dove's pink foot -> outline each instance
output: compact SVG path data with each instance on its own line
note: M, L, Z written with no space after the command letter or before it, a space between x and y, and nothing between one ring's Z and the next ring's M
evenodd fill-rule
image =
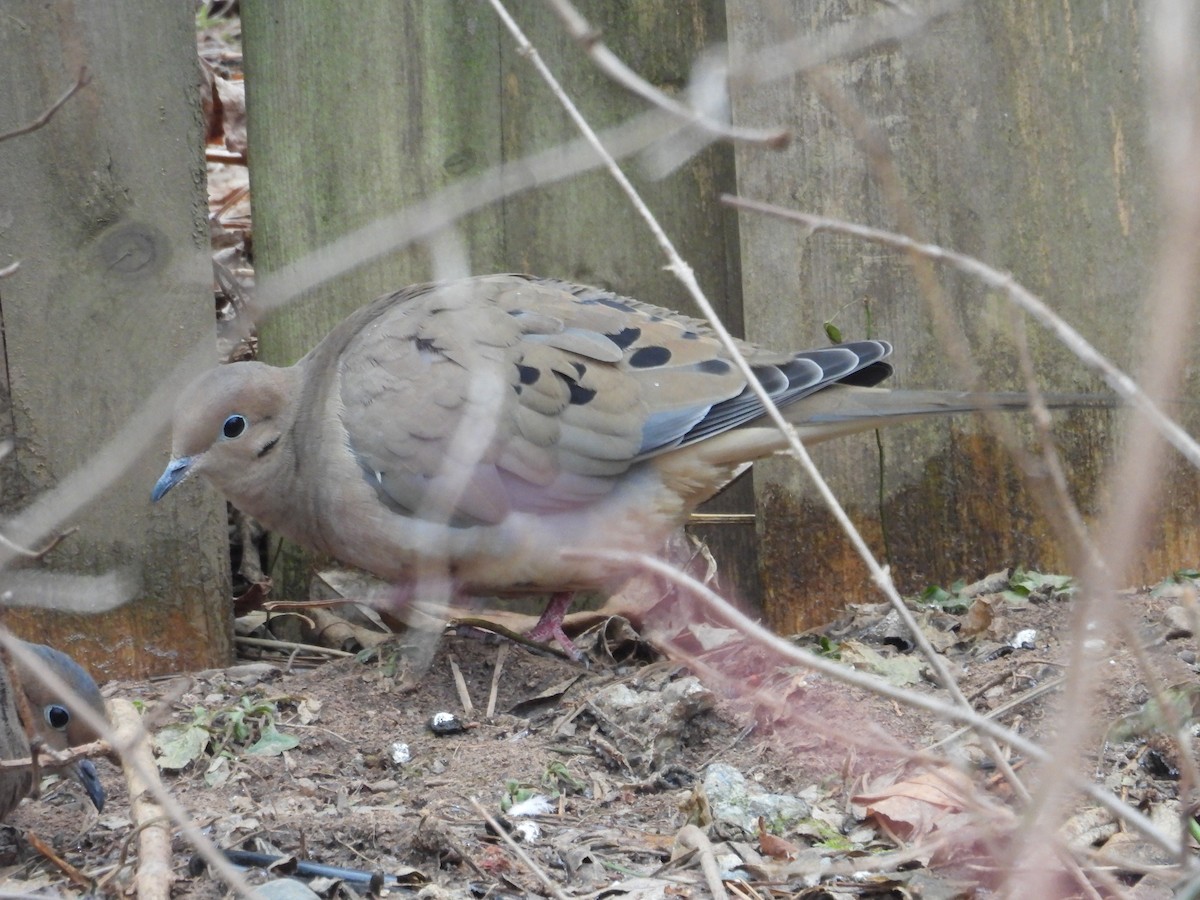
M536 624L526 633L526 637L536 642L546 642L553 640L563 649L570 658L577 661L582 659L583 655L564 632L562 624L573 598L573 592L559 592L552 595Z

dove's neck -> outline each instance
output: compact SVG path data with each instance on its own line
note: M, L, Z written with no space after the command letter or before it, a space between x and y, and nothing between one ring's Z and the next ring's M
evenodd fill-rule
M253 461L239 469L225 469L223 483L216 486L243 512L258 520L269 530L288 531L288 522L303 521L307 511L301 508L305 497L304 480L300 472L300 456L302 451L298 413L301 408L302 372L298 367L273 367L263 366L257 376L261 381L260 390L278 398L270 413L270 431L264 434Z

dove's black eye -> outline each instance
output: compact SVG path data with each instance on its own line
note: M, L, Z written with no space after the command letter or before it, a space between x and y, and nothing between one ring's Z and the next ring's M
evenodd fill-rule
M44 709L44 716L47 723L51 728L61 731L65 729L70 721L70 714L66 707L58 704L49 704Z
M247 426L247 421L243 415L235 414L228 417L223 424L222 429L222 434L225 439L233 439L239 437L245 430Z

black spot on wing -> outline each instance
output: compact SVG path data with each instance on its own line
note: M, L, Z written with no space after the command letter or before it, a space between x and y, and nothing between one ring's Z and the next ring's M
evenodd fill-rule
M625 350L640 338L642 332L640 328L634 327L628 327L618 332L604 335L613 342L620 350Z
M720 375L726 374L731 371L732 367L731 363L719 358L704 360L695 365L695 369L702 373Z
M631 355L628 361L629 365L635 368L651 368L665 365L671 358L671 353L668 348L660 346L648 346L640 348Z
M579 378L582 378L585 374L587 370L586 366L582 363L578 362L573 362L572 364L576 371Z
M522 385L533 385L540 379L540 371L534 367L518 364L517 366L520 382Z
M585 405L590 402L596 396L597 390L587 388L580 385L573 379L563 373L555 371L554 375L568 387L569 403L572 405Z
M585 388L573 381L568 380L570 403L573 405L584 405L590 402L594 398L596 394L595 390Z

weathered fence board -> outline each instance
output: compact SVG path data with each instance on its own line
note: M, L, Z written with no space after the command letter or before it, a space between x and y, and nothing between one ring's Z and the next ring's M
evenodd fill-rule
M40 130L0 143L0 267L19 261L17 272L0 281L6 380L0 429L15 445L3 471L4 511L10 515L81 467L185 358L203 358L192 352L200 340L213 340L211 362L216 359L193 20L189 5L123 0L101 4L49 4L21 1L6 4L0 20L0 133L25 125L45 110L85 67L92 80ZM39 565L48 569L93 574L120 567L142 581L136 602L102 616L59 615L34 609L4 614L16 630L69 651L99 675L129 677L223 664L231 654L228 557L224 503L199 484L186 486L178 501L152 509L148 492L166 460L166 415L121 478L64 525L79 528Z
M1016 276L1121 365L1129 367L1152 258L1156 203L1145 116L1145 81L1139 78L1141 3L1082 6L1029 3L962 5L911 40L887 42L813 74L740 89L733 95L736 122L790 126L797 138L785 154L737 151L739 192L787 207L891 228L908 227L853 133L859 115L882 135L919 237L974 255ZM878 553L885 553L901 586L910 590L1015 564L1054 568L1065 562L1032 496L978 419L898 428L817 449L817 461ZM937 334L910 265L902 255L844 237L808 233L794 225L746 213L740 220L747 326L751 338L822 344L822 322L835 316L846 337L886 337L897 346L895 384L910 387L965 387ZM785 631L824 621L847 601L871 595L865 570L796 466L777 462L757 469L769 621ZM937 272L953 321L963 329L984 387L1022 390L1008 306L972 281L945 269ZM876 2L729 2L728 11L735 60L759 59L780 41L885 12ZM1114 422L1111 413L1060 414L1055 427L1075 493L1086 513L1092 513ZM1181 469L1141 572L1158 578L1196 555L1197 478ZM1031 323L1028 336L1036 368L1045 390L1103 390L1056 340Z

